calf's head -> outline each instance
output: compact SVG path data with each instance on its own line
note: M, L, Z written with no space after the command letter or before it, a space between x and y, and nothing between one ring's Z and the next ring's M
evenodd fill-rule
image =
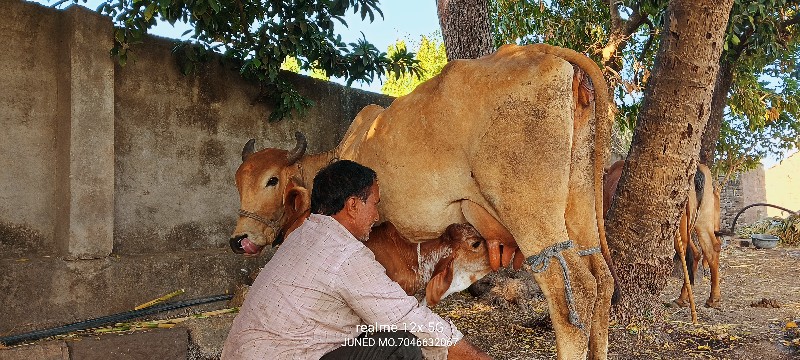
M439 259L434 268L432 276L426 287L426 300L429 306L433 306L446 296L464 290L492 271L489 263L488 250L485 239L480 235L474 227L469 224L451 224L439 238L442 249L451 249L450 254Z
M299 217L308 209L310 201L309 194L302 181L299 161L304 155L307 144L305 137L299 132L295 134L297 143L294 149L290 151L269 148L256 152L254 148L254 140L248 141L242 152L242 163L237 170L235 178L240 198L239 218L230 240L231 249L236 253L257 254L266 245L278 245L282 240L283 235L291 231L297 225Z

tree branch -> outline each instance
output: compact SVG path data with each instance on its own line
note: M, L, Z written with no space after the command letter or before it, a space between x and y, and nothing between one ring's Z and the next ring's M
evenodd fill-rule
M616 56L620 49L624 49L627 45L628 40L632 34L648 20L646 16L641 12L638 3L631 8L632 13L628 18L628 20L624 20L621 15L620 10L622 2L618 0L609 0L609 7L611 22L611 27L609 40L601 50L602 58L602 64L607 67Z
M655 29L654 25L649 18L645 17L645 24L647 24L650 29L650 35L645 43L638 59L637 59L641 64L644 60L645 54L649 51L654 41L655 33Z
M650 29L650 35L643 46L642 50L639 55L637 59L637 63L644 64L644 59L654 42L655 32L654 25L649 19L645 17L646 23ZM642 73L634 68L634 81L637 85L642 82L640 75Z

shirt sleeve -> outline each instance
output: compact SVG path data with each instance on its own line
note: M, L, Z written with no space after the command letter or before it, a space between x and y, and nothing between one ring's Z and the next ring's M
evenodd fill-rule
M354 252L341 266L336 288L344 300L363 320L368 325L396 325L398 330L404 330L412 332L420 341L422 347L448 347L453 345L464 336L451 321L445 320L425 306L419 304L414 296L408 296L400 286L386 275L384 267L376 261L371 251L364 247Z

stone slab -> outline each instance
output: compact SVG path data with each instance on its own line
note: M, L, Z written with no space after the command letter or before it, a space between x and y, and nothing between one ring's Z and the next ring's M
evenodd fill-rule
M188 333L186 329L180 328L171 329L156 329L149 331L140 331L124 335L114 334L108 334L95 338L82 338L78 341L71 341L67 343L70 350L72 359L91 360L105 360L109 359L122 360L149 360L153 359L166 360L187 360L188 338Z
M24 345L1 350L0 351L0 360L25 360L29 359L44 360L70 360L69 350L64 341L53 341L30 345Z

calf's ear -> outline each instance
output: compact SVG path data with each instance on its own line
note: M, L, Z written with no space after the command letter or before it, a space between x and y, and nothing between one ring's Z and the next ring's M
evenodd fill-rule
M440 260L436 265L431 279L426 286L426 301L429 306L434 306L439 302L450 287L453 279L453 267L454 259L452 255Z

